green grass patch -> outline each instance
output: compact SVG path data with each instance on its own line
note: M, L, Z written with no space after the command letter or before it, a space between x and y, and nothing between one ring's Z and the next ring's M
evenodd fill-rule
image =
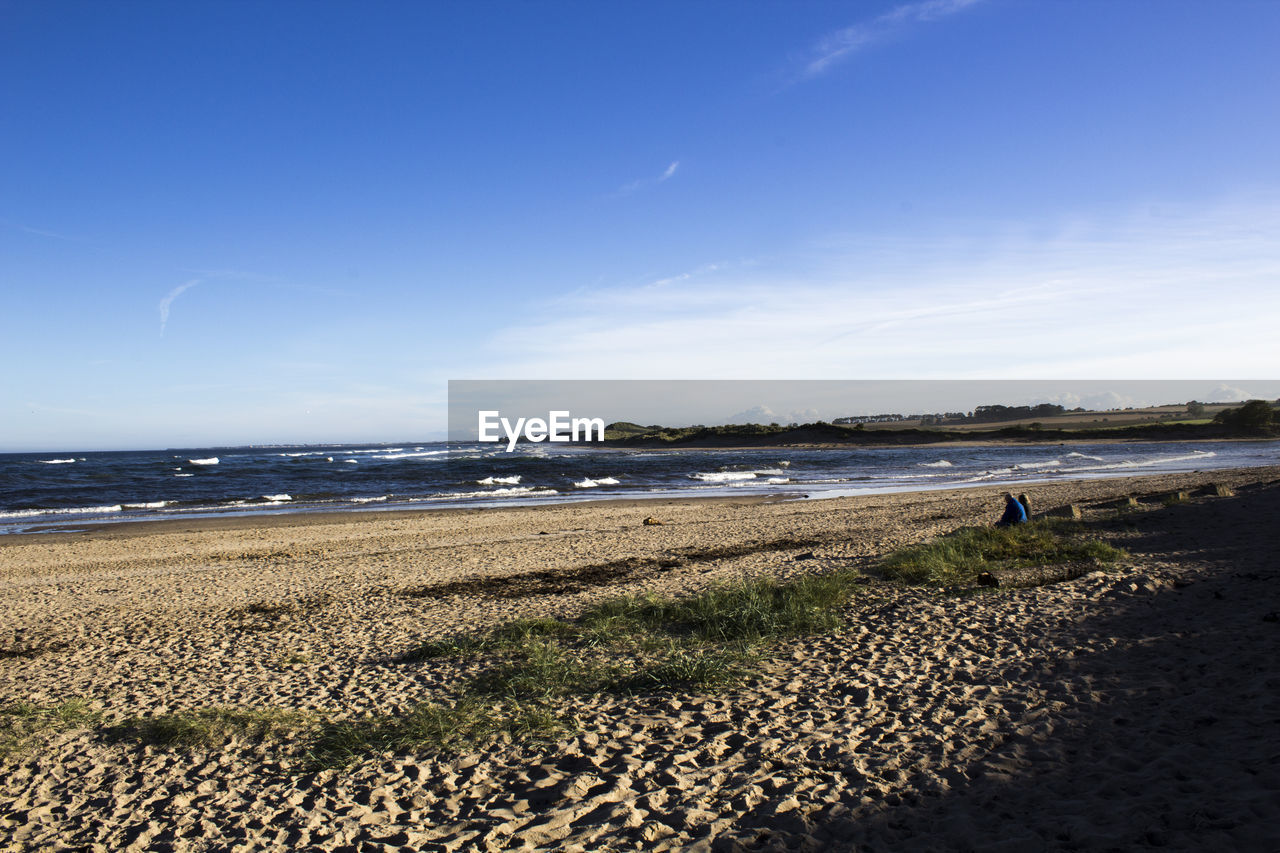
M25 753L48 737L65 731L97 726L101 719L101 712L95 710L86 699L76 698L56 705L42 706L24 702L17 702L0 706L0 758L6 758L12 755Z
M547 707L568 696L615 692L630 693L699 688L722 688L740 683L753 672L764 646L782 638L827 631L840 625L839 609L865 579L855 572L838 572L779 581L772 578L753 578L717 585L694 595L681 597L645 595L619 597L591 607L573 621L545 618L509 622L481 635L457 635L424 643L396 658L400 662L414 662L449 656L474 655L487 657L485 670L464 687L465 694L522 706Z
M785 582L766 577L747 579L731 584L720 584L690 597L666 598L651 595L618 598L589 609L578 619L584 629L598 633L644 630L680 635L687 634L705 642L761 641L815 633L831 629L839 623L838 611L862 578L855 572L835 572L821 575L807 575Z
M112 741L132 740L151 745L182 749L221 749L238 740L261 744L285 745L287 750L314 767L343 766L368 755L386 752L401 753L455 748L475 744L500 736L527 739L564 731L569 725L549 709L535 703L502 702L486 703L469 696L455 705L421 703L399 713L372 714L348 719L335 719L319 713L271 708L223 707L182 711L149 717L136 717L104 730Z
M1107 563L1125 557L1125 552L1086 536L1080 522L1052 519L1044 519L1003 528L987 527L962 528L930 542L895 551L883 559L881 569L885 578L915 585L958 586L973 584L981 572L1082 562Z
M321 722L316 715L304 712L278 709L255 709L227 706L169 713L148 717L132 717L106 731L114 739L136 740L155 745L213 749L223 747L237 739L258 743L304 737L320 728Z
M368 754L385 752L402 753L463 747L503 736L521 740L549 736L567 729L568 724L546 707L535 703L509 703L486 704L471 697L451 706L423 702L400 715L373 715L328 723L322 726L308 745L307 754L312 763L321 766L342 766Z

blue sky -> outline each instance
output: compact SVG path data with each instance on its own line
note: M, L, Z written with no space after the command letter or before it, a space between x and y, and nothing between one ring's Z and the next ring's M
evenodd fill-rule
M900 379L1275 378L1280 360L1280 115L1279 4L1263 2L932 0L921 2L467 2L0 2L0 283L4 307L0 450L194 446L227 443L429 439L444 431L446 380L500 378Z

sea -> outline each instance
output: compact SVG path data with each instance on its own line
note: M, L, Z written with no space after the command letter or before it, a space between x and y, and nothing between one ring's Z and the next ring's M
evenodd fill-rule
M305 512L506 506L591 500L771 494L796 500L999 484L1019 487L1040 482L1280 465L1279 441L1244 441L904 447L719 449L609 449L526 443L507 453L504 445L423 443L368 445L221 447L142 451L0 454L0 534L81 530L93 525L139 520Z

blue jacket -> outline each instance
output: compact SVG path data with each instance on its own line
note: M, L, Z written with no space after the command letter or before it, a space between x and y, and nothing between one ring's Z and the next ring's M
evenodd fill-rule
M1020 502L1015 499L1007 499L1004 513L1000 520L997 524L1001 526L1011 525L1026 522L1027 518L1026 513Z

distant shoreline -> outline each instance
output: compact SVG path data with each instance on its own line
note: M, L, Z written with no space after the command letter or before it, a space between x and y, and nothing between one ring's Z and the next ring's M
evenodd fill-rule
M914 428L898 429L860 429L826 423L815 423L785 429L765 431L755 425L684 428L621 438L607 438L591 445L624 449L696 449L700 448L746 450L758 448L796 447L831 448L858 447L918 447L941 446L1056 445L1071 442L1106 443L1159 442L1259 441L1276 440L1276 435L1248 433L1216 424L1162 424L1093 430L1062 430L1016 427L958 432ZM676 433L671 438L662 437L664 433Z

